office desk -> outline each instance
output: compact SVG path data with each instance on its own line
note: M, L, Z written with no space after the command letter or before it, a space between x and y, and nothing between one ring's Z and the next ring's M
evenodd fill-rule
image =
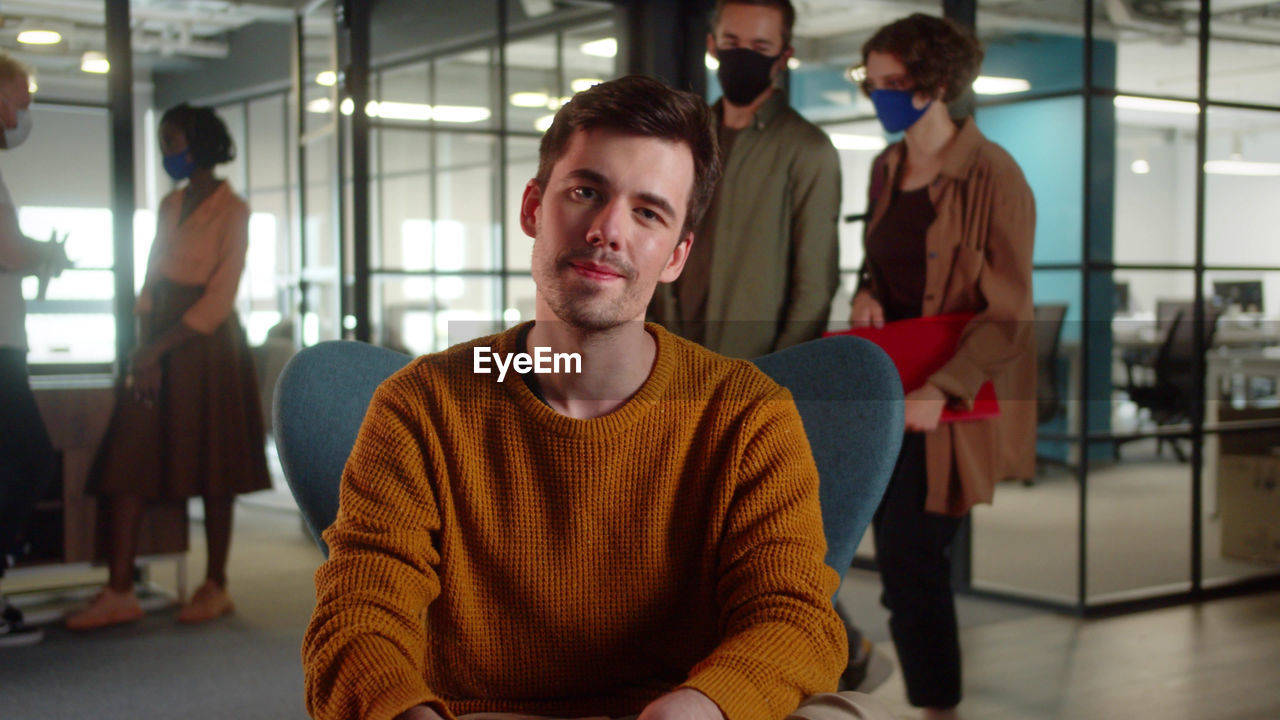
M1239 394L1244 384L1241 379L1253 377L1269 377L1276 383L1275 387L1280 388L1280 346L1273 345L1268 347L1243 350L1237 349L1217 349L1206 354L1206 384L1205 425L1208 430L1219 426L1221 409L1227 405L1241 407L1247 399ZM1205 434L1204 449L1204 471L1210 487L1217 488L1217 473L1220 455L1220 443L1218 433ZM1225 399L1222 388L1231 388Z
M109 376L36 377L32 382L35 398L55 449L60 457L61 471L53 487L37 505L28 524L27 534L33 553L14 570L35 570L52 565L101 563L106 559L106 524L98 522L98 499L84 493L95 454L109 423L115 400L115 388ZM188 521L185 502L148 506L141 530L138 555L140 560L173 559L183 568L188 547ZM179 580L178 597L185 597L184 580Z
M1252 316L1223 316L1219 320L1214 333L1214 347L1244 348L1280 344L1280 319L1269 319ZM1152 315L1136 315L1125 317L1117 317L1112 320L1113 347L1121 351L1135 349L1155 349L1161 345L1163 338Z

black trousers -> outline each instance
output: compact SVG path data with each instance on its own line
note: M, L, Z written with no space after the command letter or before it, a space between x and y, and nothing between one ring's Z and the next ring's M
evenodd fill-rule
M911 432L905 434L903 446L885 495L873 519L876 557L883 585L882 603L890 612L889 628L896 648L910 703L918 707L951 708L961 700L961 668L957 621L951 581L950 547L962 519L929 513L924 511L927 488L924 434Z
M0 348L0 577L5 573L4 556L15 551L16 540L23 529L33 507L44 493L56 470L56 456L30 387L25 349Z

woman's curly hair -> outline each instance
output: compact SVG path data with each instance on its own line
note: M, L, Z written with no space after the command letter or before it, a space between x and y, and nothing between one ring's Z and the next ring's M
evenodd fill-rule
M864 66L870 53L877 52L892 55L904 65L909 76L919 91L930 92L936 88L944 88L943 102L950 103L961 97L977 77L984 55L981 45L971 30L948 19L917 13L880 28L862 47L862 58Z
M231 161L235 156L235 146L224 123L211 108L192 106L184 102L167 110L162 117L160 125L171 124L182 131L187 141L189 150L198 166L207 168Z

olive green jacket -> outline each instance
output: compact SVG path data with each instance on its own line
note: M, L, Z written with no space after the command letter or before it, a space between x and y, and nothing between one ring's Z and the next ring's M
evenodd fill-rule
M780 91L760 107L750 125L738 132L725 163L724 173L706 217L696 229L690 260L677 283L659 286L651 310L651 318L677 333L729 357L751 358L819 337L826 327L832 298L838 286L838 220L841 191L839 157L826 134L790 108ZM680 298L689 296L689 283L700 284L694 294L705 295L704 313L683 305ZM713 107L716 125L722 121L722 100ZM695 253L710 253L710 257L694 258Z

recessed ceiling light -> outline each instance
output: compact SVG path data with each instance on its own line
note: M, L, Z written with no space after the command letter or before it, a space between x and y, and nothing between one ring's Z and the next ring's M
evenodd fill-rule
M104 53L97 51L87 51L82 55L81 62L81 70L88 73L99 74L107 74L110 70L110 64Z
M432 106L425 104L388 101L379 102L371 101L367 107L367 113L372 117L379 117L385 119L425 122L431 120L433 115Z
M337 77L335 72L331 70L326 70L318 73L315 77L315 82L319 85L329 87L336 85Z
M1135 159L1131 164L1131 173L1139 175L1145 175L1151 173L1151 167L1149 162L1144 159Z
M17 41L24 44L37 45L52 45L61 42L62 38L60 33L53 30L31 29L21 31L17 36Z
M432 117L436 122L459 123L472 123L481 122L490 118L491 114L489 108L477 106L460 106L438 105L432 109Z
M548 114L538 118L534 123L534 128L541 132L547 132L553 123L555 116L554 114Z
M1028 80L1020 78L989 76L978 76L972 84L974 93L982 95L997 95L1019 93L1029 91L1032 86Z
M1115 108L1142 111L1175 114L1194 115L1199 113L1199 106L1193 102L1147 98L1123 95L1117 95L1113 100Z
M788 69L795 70L801 67L802 63L799 59L793 57L788 59L787 63Z
M509 100L512 105L517 107L532 108L545 107L549 101L549 97L547 93L543 92L515 92L510 95Z
M1207 174L1264 177L1280 176L1280 163L1257 162L1238 160L1218 160L1205 162L1204 169Z
M604 38L584 43L580 46L580 50L585 54L600 57L611 58L616 56L617 52L617 40L612 37Z
M571 80L570 87L574 92L582 92L597 84L603 83L603 80L596 78L579 78L572 81Z
M704 62L705 66L708 70L715 71L719 69L719 63L717 58L713 57L710 53L706 53L704 57Z
M882 136L835 133L831 133L830 138L835 148L843 150L854 150L877 151L887 147L887 142Z

